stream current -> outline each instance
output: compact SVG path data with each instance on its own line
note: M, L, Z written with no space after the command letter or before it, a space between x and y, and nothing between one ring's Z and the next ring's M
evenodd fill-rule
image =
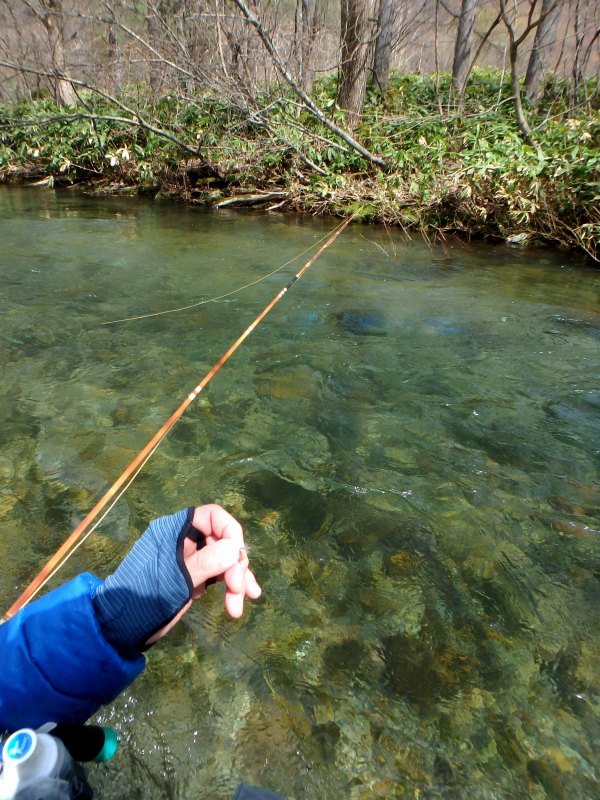
M60 572L59 582L87 569L106 577L153 518L203 501L221 503L242 521L264 597L235 622L224 616L222 587L212 587L169 637L150 651L144 674L97 719L117 729L122 745L114 761L91 769L91 780L100 798L183 798L228 800L242 779L299 800L350 798L586 799L600 796L597 750L600 733L600 368L600 272L575 254L456 242L431 244L383 228L352 225L277 305L190 408L107 519ZM69 191L5 188L0 191L0 506L1 596L7 608L99 496L308 256L242 291L186 311L113 325L101 324L117 318L174 308L226 294L267 274L324 237L336 221L271 214L207 211L126 199L90 199Z

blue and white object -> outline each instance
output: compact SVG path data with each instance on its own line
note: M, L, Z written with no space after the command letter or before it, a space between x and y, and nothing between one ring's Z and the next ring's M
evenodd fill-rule
M69 772L72 760L63 743L46 733L36 732L32 729L22 729L13 733L4 744L2 755L3 769L0 778L0 800L10 800L29 786L35 785L46 779L60 777Z

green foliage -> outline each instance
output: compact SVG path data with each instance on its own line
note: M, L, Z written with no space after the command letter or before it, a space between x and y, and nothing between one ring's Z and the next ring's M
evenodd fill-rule
M117 121L103 118L117 116L113 107L92 97L84 97L87 106L78 114L67 115L48 98L15 105L0 105L0 125L11 125L0 129L0 167L42 164L48 175L61 176L66 180L75 181L109 175L126 183L146 183L157 179L167 165L176 165L180 156L175 146L162 137L141 128L132 121Z
M199 161L224 178L221 183L256 189L269 186L288 187L299 207L321 211L356 210L361 219L395 222L406 227L464 230L501 236L525 228L561 242L594 251L599 237L598 189L600 116L584 99L595 95L594 80L579 88L581 103L575 107L571 84L549 77L541 103L526 110L535 136L531 143L523 139L515 121L509 77L493 69L475 69L460 105L452 92L450 76L393 75L386 95L372 87L367 94L362 122L353 135L374 153L386 160L387 169L377 170L289 96L268 88L256 102L261 111L249 110L204 92L191 102L169 95L155 101L143 100L143 87L129 87L123 100L154 124L198 152ZM82 116L67 116L46 97L16 105L0 105L0 131L0 175L35 164L57 180L110 182L189 197L191 189L181 165L191 154L161 135L143 128L133 120L115 121L106 118L124 115L93 94L83 96ZM315 84L314 99L333 121L344 126L344 115L336 105L337 74L322 75ZM206 183L206 196L216 188Z
M594 254L600 239L599 187L600 161L600 116L584 102L573 109L572 86L567 82L549 78L541 104L527 110L535 144L523 140L516 123L509 77L491 69L475 69L460 107L452 94L450 76L394 75L384 99L375 89L368 97L358 138L373 152L386 159L390 168L378 176L376 201L370 203L376 219L398 221L405 226L462 230L503 236L524 228L563 243L581 246ZM321 160L332 173L353 174L368 167L354 154L330 156L326 148ZM353 194L369 191L373 183L357 176L354 187L345 188L349 204L354 203ZM332 102L335 85L323 79L318 86L320 103ZM590 81L580 89L580 100L594 95L595 81ZM314 182L315 199L324 198L322 177Z

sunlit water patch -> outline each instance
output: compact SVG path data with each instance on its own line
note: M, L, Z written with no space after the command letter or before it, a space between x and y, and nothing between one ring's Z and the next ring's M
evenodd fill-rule
M63 571L62 580L85 568L106 576L151 518L197 502L220 501L243 521L264 595L238 623L224 617L219 589L213 587L169 638L151 651L147 671L100 719L118 729L123 743L117 759L91 773L99 795L106 798L230 798L241 779L273 789L290 798L591 798L600 794L596 752L600 725L599 338L599 272L564 253L454 243L431 246L379 228L352 226L317 262L245 343L169 436L122 501ZM7 606L105 489L302 261L232 296L183 312L109 326L107 320L164 310L220 296L260 278L321 239L334 223L275 215L216 213L121 200L90 200L71 194L5 189L0 194L0 390L2 595Z

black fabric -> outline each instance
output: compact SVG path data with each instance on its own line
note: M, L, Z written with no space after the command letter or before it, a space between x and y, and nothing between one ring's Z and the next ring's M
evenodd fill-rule
M61 740L74 760L80 762L86 762L93 761L102 750L105 743L105 731L101 726L63 723L59 723L50 731L52 735Z

